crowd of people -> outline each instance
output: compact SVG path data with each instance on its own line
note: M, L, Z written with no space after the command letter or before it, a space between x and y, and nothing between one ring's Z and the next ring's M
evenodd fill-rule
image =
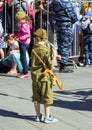
M19 78L29 78L28 68L29 70L29 64L30 62L31 71L33 98L36 114L35 122L41 121L42 115L40 111L40 103L42 99L44 102L44 110L45 114L44 123L50 123L57 122L58 120L50 116L50 106L53 102L53 98L52 83L51 76L45 72L45 68L48 68L50 70L54 69L57 63L60 73L72 73L73 71L68 66L68 62L74 39L73 35L76 24L79 28L78 33L81 38L79 41L80 45L78 47L78 51L79 55L83 57L83 63L85 67L92 66L92 2L80 2L68 0L37 0L35 3L34 0L0 0L0 54L1 58L0 63L0 72L5 72L10 75L15 75ZM81 50L84 52L81 54ZM40 57L40 61L39 58L37 58Z
M59 3L58 1L54 0L47 1L43 0L41 1L39 0L34 3L34 1L32 0L9 0L3 1L5 0L0 0L0 58L2 59L7 55L3 52L7 50L8 50L8 48L7 44L4 40L4 36L9 33L10 34L15 33L13 34L17 35L20 25L19 21L15 18L16 13L19 11L24 11L27 16L31 19L32 25L31 33L30 38L31 36L28 52L28 53L31 58L31 55L32 47L34 43L33 36L33 32L39 28L43 28L47 30L47 34L48 34L47 40L48 40L50 45L53 49L53 51L54 55L60 55L62 58L58 63L54 56L54 66L59 66L59 71L69 73L74 71L70 69L67 66L71 49L74 41L76 40L77 42L77 52L80 56L79 57L79 62L77 62L79 66L80 65L85 66L85 64L84 43L83 33L82 30L83 30L81 25L84 20L85 16L85 14L88 10L89 13L92 9L91 6L91 2L80 2L75 1L67 2L71 4L69 4L66 3L62 1ZM74 33L78 33L78 35L77 39L73 39L75 38L73 34ZM57 10L58 3L63 5L63 9L60 4ZM76 30L76 32L74 32L74 28L78 28ZM23 72L24 74L26 73L24 72Z

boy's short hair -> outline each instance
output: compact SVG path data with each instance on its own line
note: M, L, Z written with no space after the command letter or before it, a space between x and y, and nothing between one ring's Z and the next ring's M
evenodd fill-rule
M4 41L8 41L10 38L10 34L8 34L4 37Z
M12 35L11 37L11 34L7 34L4 38L4 42L5 40L6 42L10 39L13 39L14 36Z

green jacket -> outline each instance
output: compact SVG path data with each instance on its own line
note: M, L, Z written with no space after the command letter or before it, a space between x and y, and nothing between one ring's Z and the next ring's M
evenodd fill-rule
M33 81L49 81L50 79L50 78L49 74L44 75L44 72L45 70L43 65L36 55L32 52L31 57L31 76ZM52 69L52 64L51 51L47 46L40 44L36 44L35 46L34 44L33 50L38 54L45 64L46 64L47 68Z

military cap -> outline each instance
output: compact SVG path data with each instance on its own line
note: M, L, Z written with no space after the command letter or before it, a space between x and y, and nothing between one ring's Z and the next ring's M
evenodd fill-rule
M47 37L47 35L46 30L45 30L41 28L37 29L34 33L34 35L35 35L41 38L46 39Z
M18 11L15 16L16 21L17 20L20 20L26 17L26 15L25 11Z
M87 11L85 14L85 18L88 18L92 16L92 11Z

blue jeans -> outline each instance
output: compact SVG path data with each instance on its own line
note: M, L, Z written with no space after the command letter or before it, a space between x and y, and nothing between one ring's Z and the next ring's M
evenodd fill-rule
M26 57L26 53L28 50L29 46L30 45L25 43L24 45L24 43L22 44L23 43L19 43L20 51L20 58L22 63L23 69L23 74L28 74L28 66Z
M85 65L88 65L89 63L89 58L90 60L90 65L92 65L92 38L88 38L84 39L84 47L85 61Z

